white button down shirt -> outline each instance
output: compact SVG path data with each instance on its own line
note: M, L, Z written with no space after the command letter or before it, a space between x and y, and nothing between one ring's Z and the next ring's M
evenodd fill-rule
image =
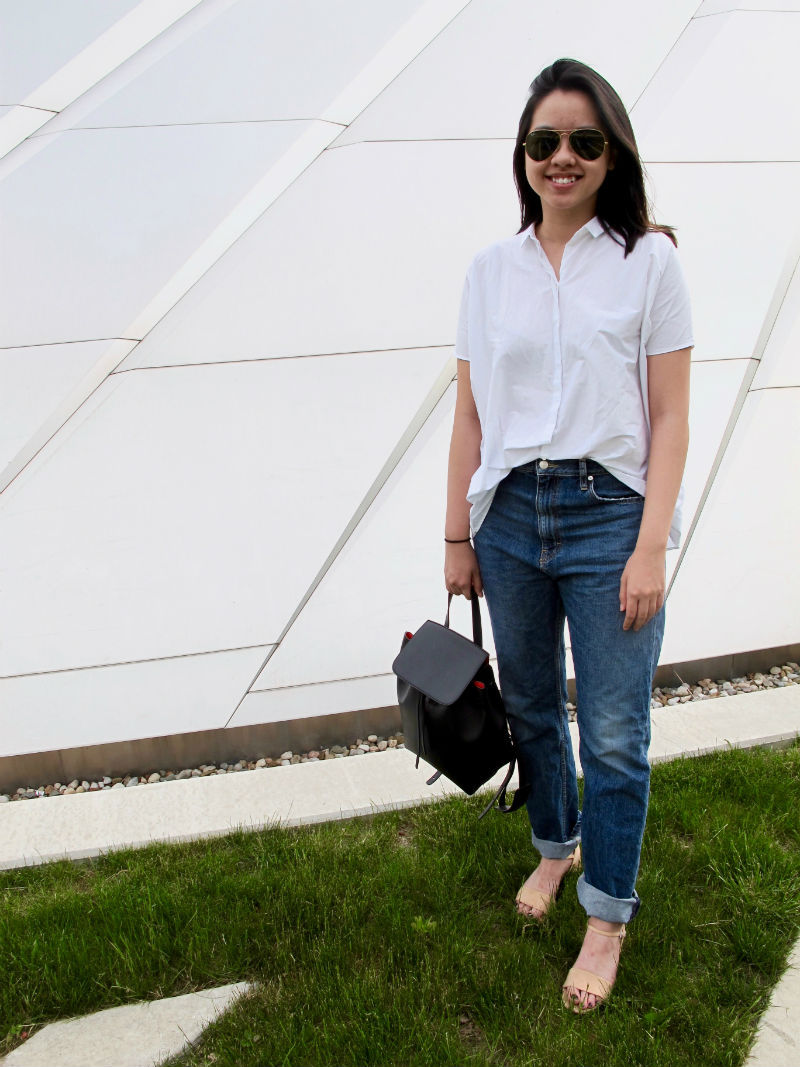
M644 234L628 257L595 217L573 236L564 249L559 281L532 228L480 251L469 268L463 292L455 355L470 362L470 380L482 430L481 461L466 495L471 504L471 528L475 534L488 511L497 485L513 468L540 457L549 459L586 458L595 460L635 491L644 495L650 439L647 397L647 357L690 347L693 343L688 292L675 249L668 237L660 233ZM670 531L670 548L679 544L681 492Z

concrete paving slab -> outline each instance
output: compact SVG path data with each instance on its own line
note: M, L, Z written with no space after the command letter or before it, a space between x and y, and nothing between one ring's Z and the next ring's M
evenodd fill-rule
M424 763L415 771L413 754L404 750L390 750L381 753L268 769L6 804L0 808L0 869L34 865L57 859L81 859L122 847L139 847L153 842L191 840L228 833L237 826L256 828L279 824L290 826L345 818L416 805L460 791L444 778L431 787L425 785L431 769ZM787 741L800 735L800 685L654 711L650 756L653 762L720 749ZM571 735L577 758L578 734L572 723Z
M797 1067L800 1062L800 940L795 944L786 972L773 991L768 1007L760 1021L756 1039L744 1067Z
M252 987L247 983L237 983L182 996L112 1008L83 1017L55 1022L44 1027L23 1044L0 1060L0 1067L150 1067L180 1052L190 1043L195 1042L205 1028L223 1011L227 1010L236 999Z
M800 686L788 686L784 688L697 702L657 710L652 713L653 735L650 751L651 762L674 758L682 754L697 755L729 747L751 747L756 744L774 744L790 740L800 734Z
M80 859L123 847L138 847L157 841L192 840L227 833L236 827L256 828L279 824L290 826L345 818L416 804L459 791L443 778L431 788L424 783L431 771L425 763L416 772L412 754L402 749L383 753L167 783L15 803L0 810L0 869L37 864L61 858Z

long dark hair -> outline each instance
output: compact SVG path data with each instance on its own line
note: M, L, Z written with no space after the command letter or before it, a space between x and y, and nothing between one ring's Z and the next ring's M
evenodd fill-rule
M608 172L597 196L596 213L605 231L625 247L625 256L632 251L639 238L649 231L663 232L677 245L672 227L658 225L652 220L645 190L643 170L630 120L620 97L610 84L593 69L576 60L561 58L543 70L530 85L530 95L520 118L513 159L514 176L521 208L521 231L543 219L541 198L530 186L526 178L524 141L529 131L534 111L540 102L554 90L578 90L592 100L607 138L614 165Z

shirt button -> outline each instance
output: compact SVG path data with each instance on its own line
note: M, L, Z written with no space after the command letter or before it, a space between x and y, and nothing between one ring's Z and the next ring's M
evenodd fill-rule
M549 464L546 460L542 459L539 463L539 468L544 470L548 468Z

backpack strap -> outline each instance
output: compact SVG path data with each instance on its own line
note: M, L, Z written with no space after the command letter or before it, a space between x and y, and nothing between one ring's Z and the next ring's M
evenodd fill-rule
M473 643L482 648L482 624L480 608L480 601L478 595L473 587L471 591L471 603L473 634ZM447 609L444 624L445 628L450 628L450 613L453 594L448 592Z
M504 814L511 813L519 809L526 801L530 793L530 784L523 780L522 769L520 765L520 781L511 804L506 804L506 790L516 767L516 755L511 761L504 779L500 786L480 815L479 820L483 819L496 804L499 811Z

